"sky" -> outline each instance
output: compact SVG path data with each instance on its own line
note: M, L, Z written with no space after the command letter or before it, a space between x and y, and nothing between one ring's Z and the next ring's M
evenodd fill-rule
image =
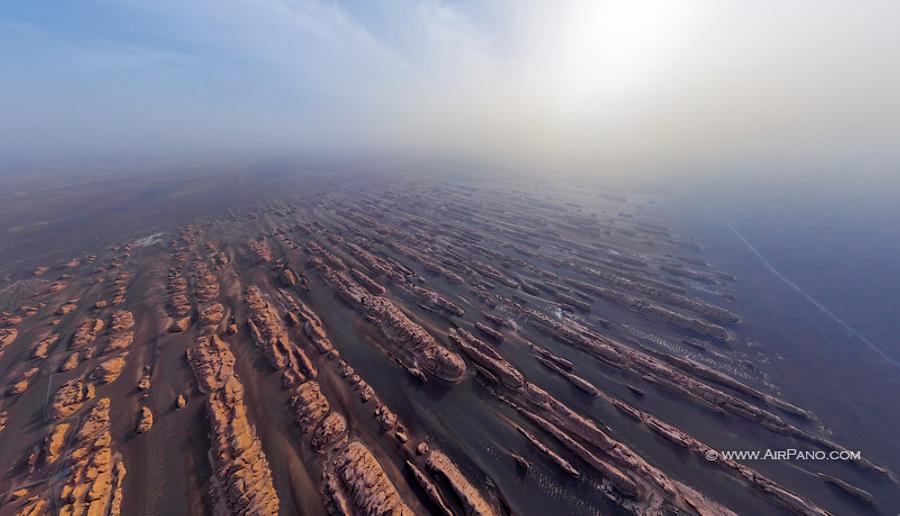
M6 0L0 4L0 162L133 155L201 155L318 153L461 157L561 173L565 171L673 170L827 163L886 170L900 163L900 1L722 0L644 1L566 0L331 0L85 0L77 1Z

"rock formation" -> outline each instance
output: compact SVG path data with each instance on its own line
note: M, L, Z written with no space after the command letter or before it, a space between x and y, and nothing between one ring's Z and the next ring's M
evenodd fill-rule
M394 486L387 477L378 461L361 441L352 441L336 454L325 473L325 484L324 489L330 503L332 512L346 514L379 515L388 514L400 516L414 514L402 499Z
M399 348L408 353L423 365L428 372L444 380L451 382L459 381L465 373L465 363L460 357L441 345L423 328L414 322L392 302L385 297L372 295L349 278L346 274L334 270L322 264L319 268L327 282L339 291L342 298L363 312L369 320L379 327L385 336Z
M234 372L235 358L226 344L214 332L214 324L209 324L188 350L188 358L202 392L209 393L206 402L206 412L209 425L211 446L210 457L214 472L213 496L220 509L229 513L248 514L278 514L280 502L274 488L268 462L256 433L247 416L243 386Z
M203 261L194 261L193 266L194 292L196 299L200 302L208 302L213 300L219 296L219 285L218 280L214 274L210 271L208 265Z
M75 333L72 338L70 346L71 349L81 349L92 343L105 325L103 320L98 318L90 319L81 324L81 325Z
M133 336L134 318L132 312L124 310L117 310L111 314L104 353L113 353L127 348L133 343Z
M24 392L29 387L31 379L37 374L39 369L36 367L32 367L22 372L9 388L8 393L11 396L16 396Z
M69 417L79 409L87 401L91 399L95 396L95 388L93 383L87 382L80 378L75 378L62 385L54 394L51 399L48 413L50 417L57 420Z
M461 501L467 515L490 516L495 514L493 509L480 493L462 474L457 467L445 454L438 450L432 450L428 455L426 463L429 469L446 481Z
M35 359L42 359L47 358L51 346L55 345L59 339L58 334L50 334L41 338L33 351L31 357Z
M136 428L136 432L140 434L148 432L152 427L154 423L154 419L152 411L149 407L143 406L145 407L141 407L141 411Z
M174 332L185 332L190 325L190 319L191 307L188 296L188 282L183 276L179 268L170 268L168 274L167 287L169 298L168 308L171 316L175 319L170 329Z
M270 248L267 241L264 237L254 240L249 240L247 244L251 254L257 262L266 263L272 260L272 256Z
M210 427L211 457L215 478L215 497L229 513L248 514L277 514L279 510L279 499L273 487L269 465L258 438L247 417L243 391L243 387L237 377L231 376L221 387L209 393L206 412Z
M55 499L59 502L58 514L86 515L103 514L118 515L121 511L123 480L127 472L121 458L111 449L112 439L110 432L109 399L105 398L97 402L83 421L73 439L65 459L65 476L58 488L54 486L43 500ZM36 501L27 504L23 512L41 512L40 506L47 507ZM62 440L62 436L56 436L57 432L64 424L59 424L50 438ZM67 427L60 431L65 434Z

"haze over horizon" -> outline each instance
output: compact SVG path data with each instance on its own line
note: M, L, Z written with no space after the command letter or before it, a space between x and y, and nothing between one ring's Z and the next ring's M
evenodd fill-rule
M805 166L866 170L891 173L900 160L895 142L900 130L900 62L891 52L900 45L900 4L887 2L626 2L398 1L382 2L249 1L185 2L90 1L71 4L13 1L0 8L0 110L0 156L18 163L88 157L316 153L454 157L518 166L587 172L626 169L664 174L686 169L742 169Z
M900 515L900 343L897 320L900 296L900 0L773 0L6 0L0 8L0 515L434 515L517 516L832 514Z

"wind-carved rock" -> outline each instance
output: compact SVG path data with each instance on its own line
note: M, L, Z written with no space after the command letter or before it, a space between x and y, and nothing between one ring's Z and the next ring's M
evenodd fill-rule
M175 320L170 328L171 332L182 332L187 330L190 325L191 320L190 316L191 310L191 305L188 296L188 283L182 274L179 268L170 268L168 274L167 286L169 298L168 309L170 314Z
M259 239L253 240L249 240L247 244L251 254L259 263L267 263L272 260L271 250L265 237L260 237Z
M49 415L52 419L62 419L68 417L77 411L86 402L95 396L95 386L90 382L80 378L75 378L62 385L54 394L50 400Z
M65 468L66 476L58 489L54 489L55 499L59 501L58 514L85 515L103 514L108 515L119 515L121 511L123 481L126 474L124 463L118 454L114 454L111 447L112 439L110 432L109 398L104 398L97 402L81 424L65 460Z
M378 326L389 341L410 356L420 368L446 381L456 382L462 379L466 371L465 363L459 356L440 344L423 328L412 320L398 307L386 297L373 295L349 278L346 273L336 271L321 263L319 269L323 277L332 287L336 288L343 299L362 312L368 320Z
M23 371L13 382L7 393L11 396L16 396L26 391L31 383L31 379L38 373L39 369L36 366Z
M508 387L517 390L522 388L525 383L525 378L519 371L514 368L492 347L461 328L457 328L450 331L450 339L460 347L464 354L477 364L491 372Z
M59 458L65 442L67 433L71 425L67 423L59 423L54 427L52 431L45 439L43 447L43 460L45 466L53 463Z
M496 514L492 507L479 492L459 470L457 466L442 452L438 450L431 450L427 458L426 463L429 469L438 475L449 484L462 503L467 515L490 516Z
M493 340L497 342L501 342L506 338L502 333L479 321L475 323L476 328L483 333Z
M104 327L104 321L98 318L94 318L83 322L71 339L70 349L81 349L94 342L94 341L99 333Z
M148 432L152 427L154 423L154 417L152 412L149 407L142 407L136 430L137 433L140 434Z
M352 437L345 415L338 410L344 403L331 404L315 380L292 381L296 376L286 374L291 370L285 370L285 379L291 390L291 401L297 422L304 435L308 435L310 447L316 452L315 458L323 469L324 492L329 509L334 513L371 515L412 513L379 462L363 442ZM283 290L280 296L297 317L295 325L302 325L304 332L330 360L330 365L337 363L343 377L348 383L360 392L360 400L363 404L376 397L374 391L343 359L334 360L339 356L332 347L320 319L313 310ZM376 401L375 418L383 432L393 432L397 442L404 444L409 438L405 429L398 421L398 417L383 403Z
M668 303L674 306L682 307L703 315L717 321L730 324L740 322L740 317L725 309L700 300L691 298L682 294L673 292L667 289L633 280L620 275L605 271L581 266L573 266L575 270L601 280L614 287L645 295L651 298Z
M281 319L275 310L263 297L259 289L252 285L246 290L245 302L250 312L248 324L255 342L263 350L273 367L280 370L288 364L288 355L292 346L287 332Z
M358 514L372 516L389 514L399 516L415 514L402 499L376 458L362 442L354 440L337 453L324 472L325 485L324 490L329 500L330 509L333 513L348 514Z
M682 328L723 341L728 340L730 336L725 328L715 324L704 321L698 318L679 313L672 310L611 289L596 286L567 279L566 281L580 289L600 296L623 306L633 311L661 320L678 327Z
M78 366L81 362L81 357L82 353L79 351L75 351L70 353L64 362L60 366L58 371L63 372L69 371L73 369Z
M351 268L350 273L352 277L370 292L375 295L383 295L386 289L371 278L355 268Z
M124 310L117 310L111 315L110 324L107 333L106 345L104 349L104 353L111 353L128 348L133 343L133 336L134 318L132 312Z
M18 335L18 330L14 327L9 328L0 328L0 353L1 355L6 347L7 347L15 341Z
M353 243L346 243L346 246L350 253L366 267L376 275L387 274L391 268L390 264L381 258L374 255L362 247Z
M291 287L297 284L298 281L297 276L294 272L290 267L284 266L280 271L278 277L279 280L284 286Z
M460 317L465 315L465 310L437 292L433 290L414 284L403 284L402 286L408 291L425 302L427 306L442 310L447 313Z
M50 334L41 338L32 352L31 357L35 359L43 359L48 357L50 347L56 344L59 339L59 335L55 334Z
M218 297L219 293L219 285L217 277L211 272L208 265L203 261L195 261L192 265L194 281L194 292L195 296L199 302L203 303L211 301Z
M315 378L318 372L305 352L290 339L286 328L277 310L269 302L264 299L260 290L255 286L250 285L246 290L245 301L250 313L248 324L255 342L263 351L274 368L278 370L283 370L283 374L287 377L293 378L292 382L301 381L307 377Z
M310 443L313 449L321 453L325 452L330 448L337 449L341 443L346 441L348 428L346 420L339 412L331 412L322 420L313 433Z
M313 343L320 353L326 353L332 351L333 345L327 336L323 323L316 313L304 303L298 299L291 298L293 302L292 304L293 312L297 317L302 327L303 334Z
M212 305L201 311L202 333L187 352L189 362L202 392L209 393L206 402L206 412L210 430L210 458L214 474L214 479L211 492L218 511L235 514L278 514L280 503L274 488L270 469L259 439L247 416L243 386L234 371L235 358L227 344L214 333L225 311L220 306Z
M312 431L330 410L330 405L326 397L322 394L321 389L318 383L312 380L296 385L291 392L291 401L295 411L296 420L303 433L308 433Z
M234 376L234 370L235 358L226 345L215 333L202 335L196 339L193 345L187 349L188 360L193 370L201 391L205 393L211 392L221 387L228 378Z
M211 458L215 475L214 492L218 502L230 513L245 514L277 514L279 510L279 500L273 486L269 465L259 440L247 417L242 383L234 376L227 379L222 387L210 392L207 405L207 418L210 424Z

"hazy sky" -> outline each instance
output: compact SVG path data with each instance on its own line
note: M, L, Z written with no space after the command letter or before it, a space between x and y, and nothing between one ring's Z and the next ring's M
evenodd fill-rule
M226 0L63 1L5 0L0 5L0 155L13 159L146 153L263 151L279 153L310 150L455 155L546 166L595 168L685 166L707 163L790 160L898 163L900 128L900 2L747 0L671 1L386 0L382 1Z

